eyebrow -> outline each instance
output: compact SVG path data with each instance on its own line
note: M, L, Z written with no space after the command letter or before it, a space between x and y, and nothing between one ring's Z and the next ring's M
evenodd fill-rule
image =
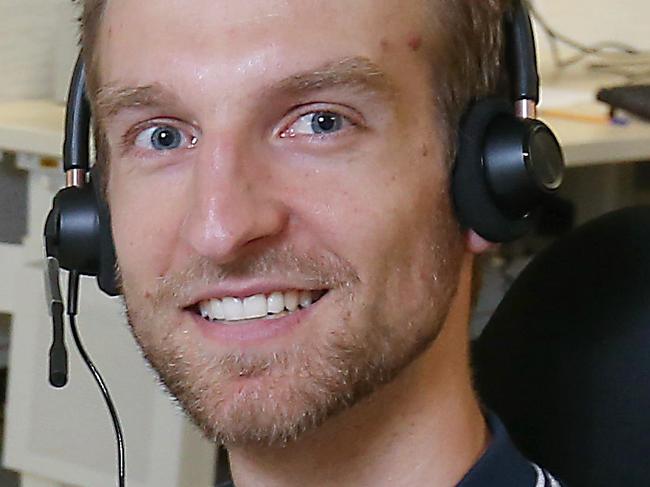
M132 108L160 106L164 104L176 103L180 100L173 92L169 90L161 83L155 83L148 85L137 86L131 87L120 87L113 84L107 84L97 90L95 103L97 112L96 116L99 121L104 121L114 116L122 110Z
M262 90L267 97L280 93L303 93L331 88L340 86L363 89L381 95L388 99L392 99L396 93L396 89L386 73L368 58L359 56L343 58L333 62L326 63L316 68L291 75L278 81L273 82ZM180 97L160 83L156 82L148 85L128 87L121 87L114 84L106 84L99 89L96 94L96 103L97 117L100 121L109 119L124 109L160 106L180 103Z
M363 88L389 96L395 95L395 89L388 76L374 63L367 58L360 57L347 57L334 62L327 63L315 69L292 75L275 83L270 87L270 91L303 92L322 89L342 85Z

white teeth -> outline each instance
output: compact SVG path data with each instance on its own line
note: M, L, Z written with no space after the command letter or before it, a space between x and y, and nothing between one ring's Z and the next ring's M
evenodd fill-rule
M299 303L302 308L305 308L311 305L313 301L312 299L312 295L311 291L306 291L304 290L300 292L299 299Z
M210 313L211 314L209 309L211 305L211 301L202 301L200 304L200 312L203 318L209 318ZM215 301L219 301L217 300L212 300Z
M202 317L207 320L234 321L254 319L267 317L267 315L278 315L286 311L293 312L299 308L308 308L313 302L313 292L306 290L299 291L294 290L283 292L274 292L267 296L260 294L243 298L225 297L221 299L212 299L199 302L199 310Z
M244 314L243 305L242 301L237 298L227 297L222 300L223 304L224 318L226 320L238 320L242 319Z
M209 314L212 319L224 319L225 315L223 305L221 299L214 299L209 301L210 305Z
M272 313L275 314L279 313L283 311L285 307L284 296L282 292L274 292L267 298L268 304L268 313Z
M263 294L259 294L254 296L245 298L243 302L243 314L245 319L248 319L264 317L267 315L267 298Z
M299 295L297 291L288 291L284 293L284 304L286 309L290 311L294 311L298 308Z

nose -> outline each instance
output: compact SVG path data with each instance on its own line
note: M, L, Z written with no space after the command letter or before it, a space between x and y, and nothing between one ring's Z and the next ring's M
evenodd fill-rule
M209 258L216 263L226 263L234 259L248 248L250 244L279 235L288 223L288 212L281 199L281 192L273 187L268 167L262 162L255 161L252 157L242 157L242 152L232 145L223 144L215 149L201 148L194 169L189 198L190 202L186 216L183 222L182 237L195 253Z

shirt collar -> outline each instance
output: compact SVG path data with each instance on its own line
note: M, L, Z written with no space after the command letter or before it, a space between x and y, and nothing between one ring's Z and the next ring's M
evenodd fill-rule
M495 414L488 413L487 420L492 436L489 447L456 487L561 487L560 483L555 480L550 474L526 459L517 449L512 442L503 424ZM225 487L235 487L231 480L229 482L218 485Z
M489 486L510 487L534 487L540 484L540 469L524 458L511 441L505 427L496 415L488 413L487 420L492 436L489 446L479 460L465 476L457 487L484 487Z

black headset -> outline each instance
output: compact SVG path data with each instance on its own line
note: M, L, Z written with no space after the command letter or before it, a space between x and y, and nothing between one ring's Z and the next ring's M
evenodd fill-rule
M459 129L457 154L452 182L452 192L458 218L463 226L472 229L490 242L508 242L520 237L531 229L536 211L545 197L557 191L562 183L564 168L564 157L556 137L547 125L536 119L539 96L539 80L533 27L524 1L516 0L505 18L506 50L512 98L508 100L497 97L480 99L471 104L464 116Z
M112 297L120 294L116 277L116 261L108 207L101 193L103 175L97 165L89 171L89 144L91 112L86 93L86 75L84 65L80 54L73 73L67 104L63 153L63 164L66 177L66 187L58 192L53 201L52 207L45 224L45 243L47 256L56 258L61 267L68 270L77 270L81 275L95 276L102 291Z

